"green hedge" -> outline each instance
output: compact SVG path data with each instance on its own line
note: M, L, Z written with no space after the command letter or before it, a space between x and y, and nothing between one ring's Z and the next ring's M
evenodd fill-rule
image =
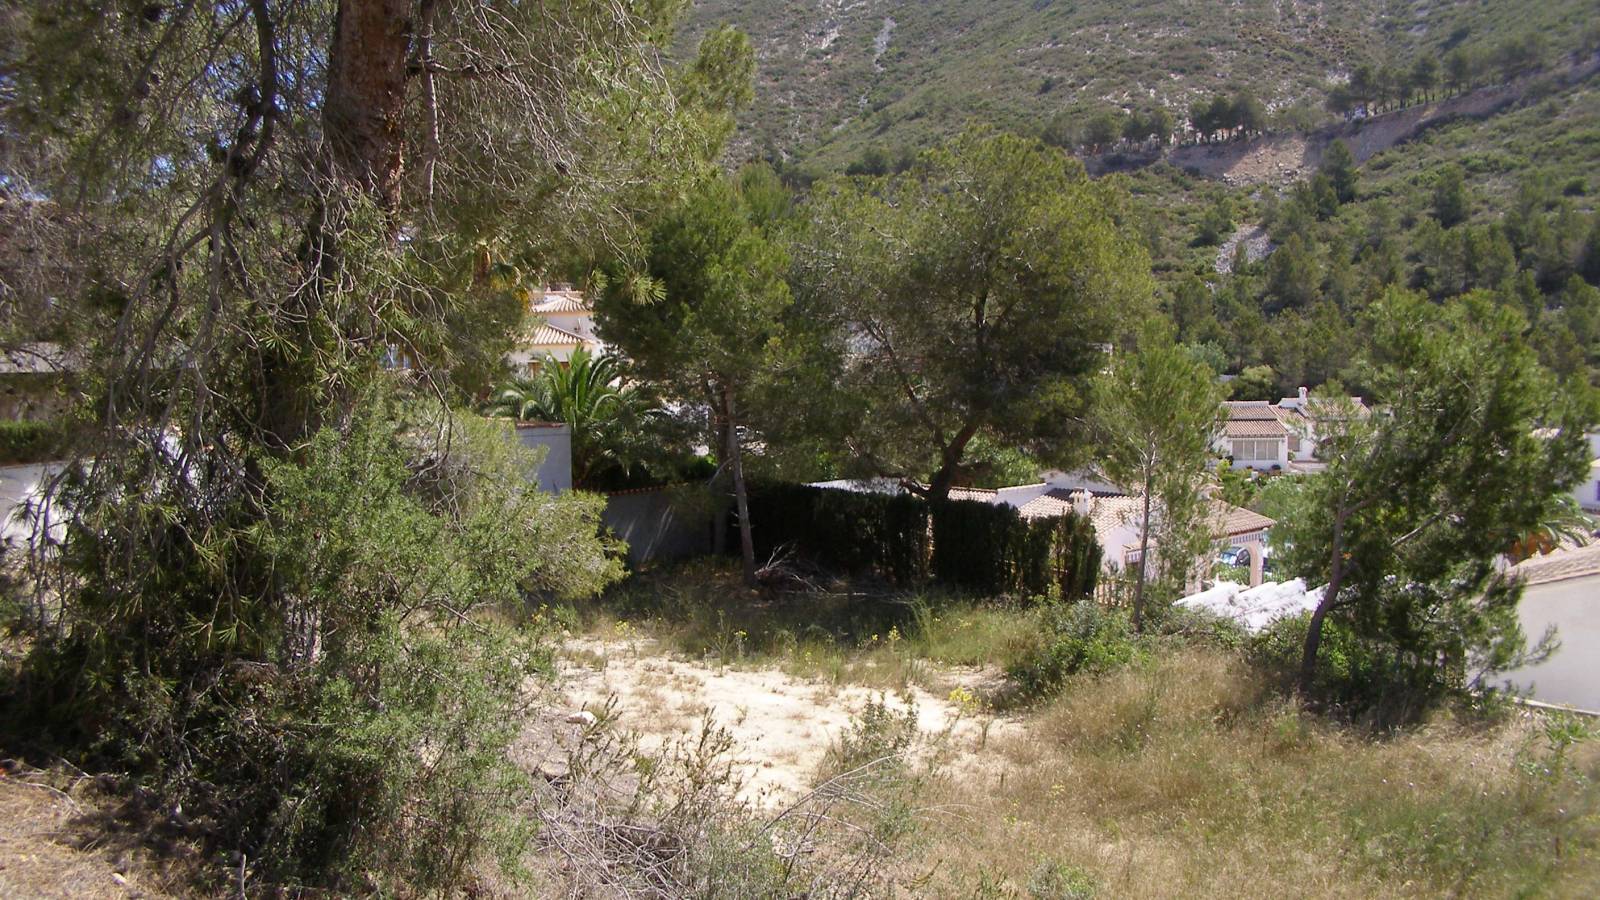
M1091 522L1074 514L1052 519L1024 519L1014 507L964 500L948 500L929 503L916 496L853 492L789 484L759 483L750 486L751 528L758 557L765 558L781 547L792 548L798 555L827 567L856 574L875 573L896 584L909 585L932 580L987 595L1056 596L1074 600L1093 595L1102 555Z
M870 494L777 483L759 483L750 485L750 505L753 536L758 557L765 558L781 547L791 547L815 563L855 574L874 572L897 584L911 584L923 579L928 553L927 507L919 498L903 495Z
M0 465L9 465L45 462L57 458L62 444L60 428L54 423L46 421L26 421L0 420Z

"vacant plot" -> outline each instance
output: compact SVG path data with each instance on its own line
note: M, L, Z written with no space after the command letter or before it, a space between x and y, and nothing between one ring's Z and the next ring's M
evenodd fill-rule
M1051 699L992 711L1000 670L1040 620L1028 609L947 602L891 624L867 614L853 631L819 597L774 601L722 584L730 599L693 615L604 620L567 646L562 686L570 709L608 710L615 727L636 732L644 749L692 739L707 716L729 731L740 795L757 821L836 771L842 743L890 746L870 734L894 724L872 708L915 709L909 829L882 861L893 883L912 896L995 897L1474 896L1584 896L1600 878L1600 748L1585 721L1513 708L1484 718L1445 713L1412 728L1376 734L1313 715L1280 694L1236 651L1166 638L1109 672L1072 676ZM795 610L809 607L826 623L810 641L758 636L794 631ZM715 595L714 585L686 577L674 602Z

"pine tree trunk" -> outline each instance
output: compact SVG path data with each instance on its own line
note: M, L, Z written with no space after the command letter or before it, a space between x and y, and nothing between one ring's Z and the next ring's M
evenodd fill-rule
M976 434L981 425L975 421L967 424L959 431L951 442L941 450L941 467L932 475L926 497L931 500L942 500L947 498L951 489L966 447Z
M749 516L747 489L742 468L742 452L736 426L736 412L732 392L726 385L721 389L725 424L725 446L733 479L736 508L739 525L744 581L753 587L756 583L756 572L752 534Z
M1143 515L1141 525L1140 556L1136 576L1132 622L1135 632L1142 632L1144 598L1148 560L1151 508L1152 504L1150 479L1146 477L1144 486Z
M1335 519L1331 544L1330 579L1309 623L1303 649L1298 688L1303 697L1308 697L1314 684L1322 631L1327 614L1336 601L1341 588L1344 574L1343 547L1343 531L1346 515L1342 509Z

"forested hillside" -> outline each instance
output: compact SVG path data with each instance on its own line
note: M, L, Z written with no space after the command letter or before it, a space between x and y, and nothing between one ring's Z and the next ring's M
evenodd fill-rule
M1507 44L1531 39L1535 49L1576 48L1597 16L1594 0L1558 0L1535 4L1478 0L1324 0L1239 0L1227 3L1190 0L1133 3L1110 0L1024 0L900 2L889 0L701 0L694 5L684 32L694 39L717 23L732 23L751 35L758 57L756 101L742 119L741 138L754 153L811 159L820 170L841 168L874 149L890 157L950 134L976 119L1020 131L1041 131L1059 114L1083 116L1103 108L1145 113L1162 107L1181 121L1195 99L1244 89L1254 93L1269 113L1301 118L1322 111L1329 85L1363 64L1406 70L1420 57L1442 59L1454 49L1486 61Z

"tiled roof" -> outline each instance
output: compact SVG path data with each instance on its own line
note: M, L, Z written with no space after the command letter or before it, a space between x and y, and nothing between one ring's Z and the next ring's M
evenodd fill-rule
M1070 496L1071 492L1061 489L1052 489L1019 507L1019 513L1025 518L1048 518L1061 516L1074 509Z
M1250 533L1266 529L1277 523L1275 520L1255 512L1217 500L1214 505L1215 512L1214 527L1218 534L1228 536Z
M1248 420L1278 421L1277 411L1266 401L1228 401L1223 404L1226 410L1228 421Z
M1288 430L1281 421L1274 417L1269 420L1251 419L1236 420L1230 418L1224 425L1224 436L1231 438L1287 438Z
M581 294L547 294L544 299L532 307L533 311L537 313L564 313L591 312L592 308Z
M1582 577L1600 575L1600 541L1584 546L1563 548L1546 555L1533 557L1511 568L1511 573L1521 576L1526 584L1537 584Z
M547 323L541 323L522 335L519 343L529 346L580 346L589 343L587 339Z
M948 498L954 500L970 500L994 504L997 494L996 490L965 487L953 487L949 489Z
M1142 513L1142 504L1139 498L1131 496L1097 498L1091 508L1090 519L1097 532L1104 533L1122 526L1137 523Z

